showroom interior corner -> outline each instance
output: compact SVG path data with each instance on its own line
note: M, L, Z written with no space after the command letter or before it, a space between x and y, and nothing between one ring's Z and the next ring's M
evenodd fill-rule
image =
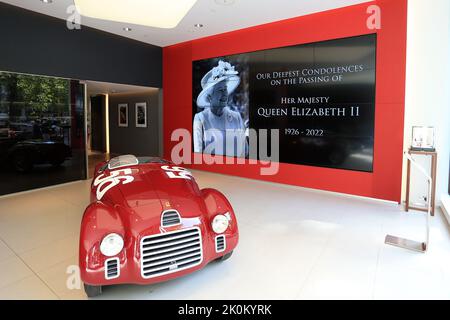
M87 96L86 103L86 144L88 169L87 174L88 178L92 178L96 164L123 154L133 154L137 156L147 156L162 157L163 144L162 137L162 90L158 88L110 83L86 81L85 88ZM128 118L122 127L118 122L120 117L119 108L109 106L120 106L129 109ZM136 104L145 105L146 122L138 125L138 111Z
M295 0L199 0L173 1L1 0L0 96L0 300L29 299L71 300L75 299L228 300L393 299L450 299L450 7L450 1L394 0Z

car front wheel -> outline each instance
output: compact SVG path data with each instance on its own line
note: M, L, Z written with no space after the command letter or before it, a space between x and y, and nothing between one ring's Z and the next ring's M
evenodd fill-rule
M233 252L233 251L230 252L221 257L216 260L219 261L221 262L224 261L228 259L232 256Z
M96 297L102 294L102 286L96 286L85 284L84 285L84 289L86 294L89 298Z

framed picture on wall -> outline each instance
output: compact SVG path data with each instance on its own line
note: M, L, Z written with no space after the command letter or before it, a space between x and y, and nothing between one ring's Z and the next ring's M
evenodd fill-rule
M118 126L121 127L128 127L128 104L119 104L118 107Z
M136 127L145 128L147 127L147 104L146 102L142 102L140 103L136 103L135 107L136 117Z

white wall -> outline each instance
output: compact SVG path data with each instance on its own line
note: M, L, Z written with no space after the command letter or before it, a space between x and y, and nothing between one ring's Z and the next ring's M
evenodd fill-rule
M416 125L423 126L432 126L436 128L436 146L438 153L437 193L438 203L448 195L449 160L450 150L450 0L435 0L431 1L417 0L408 0L408 23L406 101L405 128L405 151L411 144L411 138L412 126ZM422 180L417 172L413 172L411 202L417 202L422 195L426 195L426 182ZM405 179L406 163L403 170ZM424 160L420 160L422 164L427 164Z

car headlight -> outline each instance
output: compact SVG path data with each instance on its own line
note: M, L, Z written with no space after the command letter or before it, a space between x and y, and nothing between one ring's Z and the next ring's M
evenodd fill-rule
M102 254L108 257L111 257L116 255L121 252L124 246L124 243L123 239L120 235L113 233L111 233L104 237L100 245L100 250Z
M218 234L222 233L226 231L229 225L229 219L224 215L218 214L220 215L215 216L212 222L212 228L214 232Z

